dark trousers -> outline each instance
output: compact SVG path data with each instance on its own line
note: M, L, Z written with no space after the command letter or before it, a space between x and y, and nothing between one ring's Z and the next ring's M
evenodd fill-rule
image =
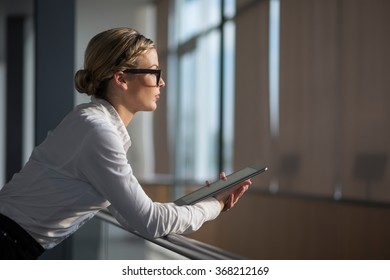
M36 259L45 251L43 247L30 236L25 230L12 220L5 216L0 213L0 260L16 260L21 259L27 260Z

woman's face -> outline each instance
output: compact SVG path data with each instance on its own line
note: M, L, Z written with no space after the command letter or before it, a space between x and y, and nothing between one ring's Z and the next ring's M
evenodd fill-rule
M157 107L157 102L160 96L160 89L165 86L165 83L161 77L157 86L157 74L147 73L127 73L128 90L127 91L125 101L126 99L126 107L134 114L140 111L154 111ZM155 70L159 69L159 65L157 52L155 49L151 49L151 50L142 55L138 59L138 65L137 69L148 69Z

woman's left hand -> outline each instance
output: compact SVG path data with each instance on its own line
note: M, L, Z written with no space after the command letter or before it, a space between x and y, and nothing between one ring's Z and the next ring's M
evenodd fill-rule
M249 187L252 183L250 179L248 179L242 183L236 186L237 187L230 188L216 195L215 196L215 197L221 204L222 211L227 211L231 209L238 201L248 189ZM224 172L220 172L220 178L223 180L227 180ZM208 185L208 182L206 182L206 185Z

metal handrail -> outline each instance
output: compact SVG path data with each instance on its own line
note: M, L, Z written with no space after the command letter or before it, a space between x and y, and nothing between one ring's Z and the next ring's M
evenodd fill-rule
M219 248L182 235L174 234L170 234L164 237L154 239L146 237L135 231L130 231L126 229L129 232L139 237L178 254L189 259L196 260L220 260L245 259L240 256L226 251ZM96 216L101 219L125 230L119 223L108 211L100 211Z

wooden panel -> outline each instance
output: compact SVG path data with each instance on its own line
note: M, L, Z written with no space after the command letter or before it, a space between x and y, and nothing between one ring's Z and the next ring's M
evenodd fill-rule
M197 232L188 236L251 259L390 259L390 242L388 238L390 234L390 224L386 222L390 219L390 209L361 204L357 204L276 196L266 196L252 193L245 196L237 206L227 213L222 213L218 219L207 224Z
M320 195L331 196L336 182L337 140L338 127L337 123L338 109L338 48L337 50L338 28L337 0L325 1L297 0L281 1L280 76L280 136L278 141L279 157L279 183L282 191L316 194Z
M353 198L381 201L390 201L390 113L389 109L390 103L390 71L389 67L390 61L389 51L390 47L390 40L389 33L390 19L388 15L390 11L390 2L385 0L360 1L345 0L343 8L343 38L342 42L343 82L343 104L342 165L343 175L342 179L343 195ZM359 170L359 166L365 167L366 166L363 171Z

